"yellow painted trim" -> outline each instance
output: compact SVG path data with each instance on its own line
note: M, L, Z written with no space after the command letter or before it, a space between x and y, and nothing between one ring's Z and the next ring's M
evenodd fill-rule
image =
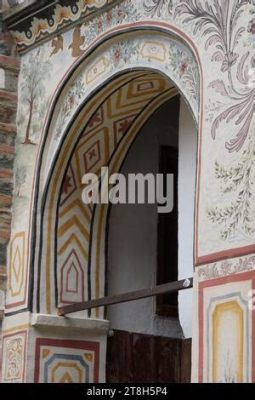
M16 297L20 295L24 284L25 272L25 247L26 243L25 236L25 232L20 232L16 234L15 234L11 241L10 248L10 264L8 269L9 279L9 288L12 297ZM14 269L13 264L15 256L13 247L17 239L21 239L22 241L21 246L21 250L20 252L20 247L18 243L16 249L18 249L19 250L19 254L21 258L21 265L20 270L18 274L18 277ZM18 284L19 288L19 290L15 291L13 290L12 283L12 277L13 273L15 275L17 284ZM20 278L20 283L19 281Z
M88 259L88 254L84 247L79 240L75 234L71 234L68 241L65 242L63 246L62 246L58 252L58 255L62 255L66 250L69 246L72 241L76 242L82 254L87 261Z
M91 215L88 214L88 212L87 208L85 208L83 203L78 199L76 199L73 201L60 212L59 215L60 218L63 218L65 214L67 214L72 208L77 207L79 208L82 214L89 223L90 221Z
M237 371L237 383L243 383L243 369L244 347L244 314L242 308L236 300L235 300L224 303L218 304L215 308L212 318L213 322L212 341L213 345L212 358L212 379L213 383L217 383L217 373L219 364L218 355L218 348L219 344L218 342L219 332L221 328L220 321L222 315L226 312L232 313L238 320L238 324L239 330L237 343L233 344L238 350Z
M55 381L54 376L56 372L59 368L71 368L75 369L78 373L79 379L79 383L82 383L82 370L78 368L77 364L76 364L72 362L62 362L60 361L52 370L51 375L51 379L53 383L57 383L57 381ZM69 373L70 379L71 377ZM63 375L64 376L66 373Z
M58 234L60 237L63 236L66 232L68 230L72 227L76 225L83 234L87 241L89 241L89 233L85 227L81 224L77 216L73 216L61 226L58 230Z

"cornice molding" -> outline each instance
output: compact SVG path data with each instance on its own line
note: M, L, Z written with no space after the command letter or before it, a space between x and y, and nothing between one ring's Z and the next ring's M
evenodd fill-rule
M20 53L23 53L43 42L47 41L61 32L80 22L93 17L107 8L120 2L120 0L42 0L38 0L24 8L19 7L4 14L4 21L8 30L11 32L17 44L17 48Z

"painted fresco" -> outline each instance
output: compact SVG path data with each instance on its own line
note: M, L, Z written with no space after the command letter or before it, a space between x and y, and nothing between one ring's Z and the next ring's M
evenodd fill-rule
M252 137L247 133L253 130L253 112L254 88L250 81L250 71L253 67L254 61L250 49L251 39L254 35L252 28L253 7L250 1L226 2L220 13L215 2L208 9L196 1L170 2L143 2L135 5L129 0L112 8L111 12L100 15L84 24L56 37L43 46L44 51L42 71L48 67L51 73L43 72L47 79L47 89L40 96L43 108L47 106L48 102L63 74L77 57L81 57L91 44L95 40L102 34L122 24L134 23L145 18L151 18L162 23L170 19L171 24L184 30L196 43L202 58L211 60L209 68L204 69L203 76L205 88L203 110L204 118L203 122L204 130L212 132L203 139L203 149L210 143L215 146L215 153L225 154L223 163L218 159L210 159L205 176L201 171L201 191L199 201L197 257L206 257L216 252L253 244L254 234L252 223L254 216L253 201L248 200L253 198L253 167L249 168L253 152ZM109 55L113 63L107 61L108 57L103 54L98 59L96 80L99 85L110 72L109 67L119 69L125 60L135 61L137 51L135 41L123 43L119 42ZM64 127L72 116L72 112L88 92L87 87L93 79L91 75L85 83L82 76L77 77L77 92L75 85L71 87L56 127L56 136L60 137L60 127ZM176 48L170 52L170 58L165 60L166 65L177 63L175 67L179 74L183 83L192 95L190 102L198 96L195 84L198 80L197 72L190 67L190 61L181 55ZM33 141L38 142L46 112L38 104L33 118L37 126L31 128ZM24 109L19 112L23 137L25 137L29 116L29 106L23 101ZM32 57L37 57L38 48L23 57L23 70L26 77L26 65ZM150 49L143 48L141 53L151 66L158 60L147 54ZM212 187L214 195L211 203L207 199L206 192ZM220 78L212 81L210 77L215 70ZM224 20L218 23L219 15L224 15ZM164 49L161 54L156 57L164 57ZM53 142L52 149L58 147ZM203 157L201 157L201 169L203 165ZM25 81L21 74L20 82ZM43 91L43 78L40 91ZM224 38L228 31L228 39ZM241 25L244 20L246 25Z
M249 256L226 260L200 267L196 271L198 282L198 319L199 323L197 332L198 338L199 353L195 362L198 363L198 370L193 372L193 380L200 382L233 383L250 382L254 382L254 352L252 348L254 341L254 281L254 253Z
M97 227L93 222L95 214L95 207L83 204L81 198L82 184L82 176L86 173L94 173L100 176L100 168L106 165L112 166L108 159L120 158L119 164L121 165L139 129L134 126L141 120L139 127L144 123L159 105L176 94L176 89L162 77L155 73L148 73L137 72L126 74L124 78L120 78L116 84L114 91L103 103L91 117L68 166L62 183L58 213L58 234L57 263L59 297L58 304L68 304L85 300L91 296L99 297L104 295L104 280L98 277L103 275L100 268L105 269L105 248L94 256L100 261L101 266L93 264L89 259L89 254L91 254L90 233L93 229L95 237L99 237L104 243L106 226ZM90 281L88 277L89 268L92 272L95 268L96 278ZM99 310L95 310L95 316L99 316ZM104 207L104 214L107 213L107 207ZM116 165L112 172L118 171ZM155 105L151 106L154 100Z
M108 162L115 149L118 157L124 157L132 139L138 131L133 124L134 115L139 115L141 125L148 117L150 111L125 113L125 121L119 121L119 108L111 122L117 129L109 128L103 119L108 87L112 83L116 97L122 90L115 84L133 71L133 82L140 79L137 70L146 70L148 86L154 74L163 81L163 88L169 90L175 85L185 98L197 123L199 143L197 157L196 224L194 246L195 288L193 358L192 381L207 382L255 382L253 341L254 312L249 303L249 292L254 289L255 195L254 142L255 0L178 0L111 1L101 0L88 2L75 2L74 7L65 7L61 2L52 8L52 18L31 19L29 30L17 25L14 34L22 54L19 89L12 230L8 260L8 283L4 329L8 330L8 316L18 311L56 314L59 302L65 304L104 294L104 249L106 213L98 207L94 214L93 226L95 237L91 232L91 211L84 208L81 212L86 221L80 228L75 213L79 214L80 175L76 171L97 171L101 164ZM64 339L62 345L49 335L32 344L38 353L35 381L97 381L93 371L93 355L86 359L83 353L91 351L85 342L76 348L71 339ZM17 329L3 337L4 381L25 381L26 332ZM117 162L110 165L114 171L120 167ZM100 370L104 368L104 358L99 360ZM92 316L103 317L102 309ZM66 31L58 31L63 22ZM68 215L73 200L76 205ZM66 367L71 361L73 370ZM108 129L112 134L101 134ZM151 89L152 99L156 92ZM106 4L112 7L105 11Z
M98 374L99 354L99 344L94 342L49 339L37 338L36 343L36 354L35 379L35 383L97 383L99 378Z

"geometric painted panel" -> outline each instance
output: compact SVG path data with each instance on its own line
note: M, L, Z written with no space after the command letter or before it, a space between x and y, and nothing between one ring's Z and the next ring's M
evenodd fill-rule
M27 340L27 334L26 330L21 332L16 332L15 334L3 335L3 346L2 355L3 363L2 378L2 382L14 382L18 383L20 382L24 382L25 368L25 360Z
M137 72L128 74L119 84L118 89L113 92L109 91L109 95L95 112L86 126L67 168L60 194L58 214L57 263L58 297L58 304L81 302L90 297L90 290L87 277L90 257L91 230L93 218L93 207L83 204L81 195L84 188L82 178L85 173L93 173L99 175L101 167L107 166L109 161L141 112L145 112L146 107L150 105L152 100L168 91L170 97L175 91L171 82L154 72L143 73ZM91 276L91 282L99 287L100 285L96 276ZM100 310L95 310L96 316Z
M21 232L15 234L10 243L9 250L8 285L8 289L6 301L6 308L16 307L24 304L25 297L26 293L26 282L25 259L25 232Z
M85 170L86 172L90 172L93 167L100 161L101 157L100 151L100 147L99 140L97 140L84 154L84 158Z
M251 382L253 373L252 368L253 363L251 350L252 346L252 337L254 334L252 327L254 319L254 312L249 306L249 297L254 285L254 273L249 272L206 281L199 284L199 381L211 383L234 383Z
M104 118L103 112L103 108L101 106L93 115L90 120L87 126L87 130L86 128L87 134L92 130L93 130L102 125Z
M99 352L100 344L96 342L84 341L38 338L36 341L35 368L35 374L34 379L35 383L97 383L99 375Z
M136 116L135 114L133 115L125 116L115 121L114 121L113 125L114 141L114 146L117 146L118 142L120 142L121 138L122 138L123 134L125 134L127 130L131 125Z
M74 193L77 188L74 173L71 165L67 172L63 183L62 190L62 200L61 205Z
M84 301L84 273L78 257L74 249L73 249L68 257L61 270L61 276L60 299L60 303L69 303L80 302Z
M244 311L241 305L244 301L241 296L236 297L232 291L231 297L222 296L226 301L219 303L215 306L211 317L212 333L212 351L213 355L212 362L212 382L221 382L223 376L224 378L224 382L233 383L240 383L244 381L243 370L244 342Z

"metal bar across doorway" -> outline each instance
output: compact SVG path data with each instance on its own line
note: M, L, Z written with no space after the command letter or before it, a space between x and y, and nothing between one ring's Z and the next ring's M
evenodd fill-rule
M112 296L107 296L102 298L90 300L85 302L77 303L61 307L58 308L58 316L64 316L70 313L86 310L99 307L106 306L128 302L150 297L178 291L188 289L193 287L193 278L189 278L181 280L167 283L166 284L158 285L152 288L144 289L139 290Z

